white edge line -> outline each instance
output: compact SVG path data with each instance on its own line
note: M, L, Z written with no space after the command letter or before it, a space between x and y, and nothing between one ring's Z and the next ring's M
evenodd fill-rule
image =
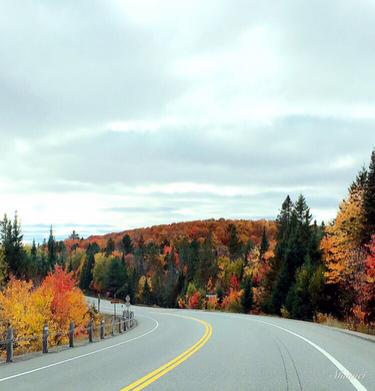
M36 372L56 366L79 359L89 356L111 349L139 339L155 331L159 327L159 323L156 319L143 315L136 315L153 320L156 324L152 329L145 333L136 337L134 337L125 341L120 342L100 349L76 356L57 362L27 371L12 375L4 378L0 378L0 382L2 382L29 374Z
M257 319L242 317L228 314L210 313L208 314L215 315L219 315L231 318L235 318L244 320L257 322L272 326L276 328L280 329L297 337L309 344L317 350L322 354L337 367L340 371L348 380L354 387L358 391L368 391L366 387L361 384L351 372L329 353L322 348L318 345L303 336L292 331L277 325Z
M284 328L280 326L274 325L274 324L259 320L252 319L250 320L263 323L275 327L291 334L301 339L312 346L322 354L336 366L350 382L356 390L361 391L368 391L356 378L352 373L337 360L333 356L318 345L306 338L294 332Z

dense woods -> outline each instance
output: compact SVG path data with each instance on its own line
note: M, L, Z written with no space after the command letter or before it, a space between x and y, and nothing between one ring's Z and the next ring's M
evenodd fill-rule
M321 320L330 316L347 322L356 327L360 325L373 326L375 321L375 153L373 151L370 166L361 170L348 190L348 195L341 203L335 219L326 226L313 220L309 207L303 194L293 201L288 195L282 204L276 221L218 220L197 221L150 227L82 239L75 231L66 241L56 241L51 227L49 238L41 244L23 244L21 229L17 214L11 221L6 215L1 223L0 272L0 309L2 317L15 319L6 303L14 303L16 294L28 299L26 306L36 306L35 313L42 304L41 319L45 309L41 302L56 304L47 306L49 311L54 308L57 323L66 318L65 309L58 310L61 299L50 294L56 289L51 281L62 279L76 280L82 290L111 297L124 298L128 293L133 303L171 307L217 310L251 313L267 313L307 320ZM82 298L71 281L68 290L75 293L68 303L80 302ZM82 310L76 317L83 316Z

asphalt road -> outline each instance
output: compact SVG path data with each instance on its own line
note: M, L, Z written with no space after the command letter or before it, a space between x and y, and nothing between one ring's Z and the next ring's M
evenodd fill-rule
M136 328L120 336L95 343L14 363L0 365L0 390L76 391L139 390L145 388L151 390L276 390L305 390L318 391L375 390L375 340L362 339L325 326L292 320L231 314L133 307L138 324ZM113 307L107 302L102 301L101 310L112 311Z

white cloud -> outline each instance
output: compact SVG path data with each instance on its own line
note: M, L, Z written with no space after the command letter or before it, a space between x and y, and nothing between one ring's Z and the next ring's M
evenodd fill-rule
M341 1L303 3L297 0L270 2L239 0L235 7L230 0L215 0L182 2L153 0L90 2L43 3L37 6L16 0L0 4L0 50L4 54L0 66L0 156L0 213L18 211L27 225L53 223L67 229L64 224L77 223L84 229L101 225L123 228L191 218L275 216L285 194L304 192L318 218L330 218L360 166L367 161L375 139L375 55L373 50L375 10L371 2Z
M352 156L348 155L344 156L340 156L337 160L333 161L332 168L337 169L345 169L350 168L356 165L356 161Z

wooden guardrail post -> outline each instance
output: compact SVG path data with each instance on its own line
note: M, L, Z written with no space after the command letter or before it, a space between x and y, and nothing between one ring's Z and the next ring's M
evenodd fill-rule
M42 352L44 353L48 353L48 344L49 328L47 323L43 326L42 343Z
M90 319L88 327L88 332L89 342L92 343L93 341L93 321Z
M123 318L119 317L119 324L118 322L119 330L119 334L121 334L123 332L122 327L122 319Z
M73 321L70 322L69 331L69 346L70 348L74 347L74 330L75 326Z
M101 320L100 325L100 339L104 339L105 335L105 321L103 320Z
M6 351L6 362L8 363L13 362L13 348L14 338L13 327L11 326L10 325L7 331Z

